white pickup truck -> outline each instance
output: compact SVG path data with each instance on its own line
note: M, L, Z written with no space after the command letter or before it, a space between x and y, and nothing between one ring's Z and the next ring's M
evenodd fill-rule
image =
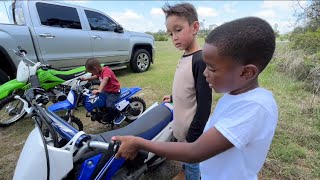
M110 17L102 12L92 9L58 2L44 1L20 1L16 0L10 5L9 17L12 24L0 24L0 84L4 83L10 78L15 78L16 68L20 60L10 49L15 49L19 46L26 51L29 59L51 65L56 68L66 69L83 65L88 57L96 57L103 63L114 69L126 68L129 64L134 72L142 72L147 71L154 59L154 38L149 34L127 31L119 24Z

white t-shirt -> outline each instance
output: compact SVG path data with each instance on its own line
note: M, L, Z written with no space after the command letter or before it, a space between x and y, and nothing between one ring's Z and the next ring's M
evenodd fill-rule
M253 180L258 179L257 174L261 169L266 158L276 127L278 119L278 109L272 93L262 88L256 88L252 90L238 95L226 94L219 100L213 113L206 125L204 132L213 127L214 127L226 138L234 145L234 147L207 160L200 163L200 168L202 180L238 180Z

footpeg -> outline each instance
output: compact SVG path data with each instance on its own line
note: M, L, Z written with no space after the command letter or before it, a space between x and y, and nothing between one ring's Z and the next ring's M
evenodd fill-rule
M114 120L114 124L116 125L120 125L123 120L125 120L126 117L122 115L120 116Z

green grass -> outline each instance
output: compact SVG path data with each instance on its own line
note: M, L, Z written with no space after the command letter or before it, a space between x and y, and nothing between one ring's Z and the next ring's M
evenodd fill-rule
M320 109L319 96L316 101L311 107L311 100L313 96L310 92L304 90L305 84L289 77L277 71L276 64L270 64L260 77L260 86L264 87L272 91L275 97L279 107L279 119L276 131L267 159L259 176L262 179L320 179ZM182 53L174 48L170 41L156 42L156 55L155 62L146 73L133 73L129 70L120 70L115 72L119 79L122 87L139 86L144 89L137 95L146 100L148 106L157 101L161 101L163 95L171 94L171 90L174 73L178 60ZM34 126L30 119L24 119L9 127L0 129L0 139L1 143L0 148L0 179L11 179L17 158L30 131ZM84 110L80 109L75 115L81 118L84 124L84 130L89 133L96 133L106 131L108 128L100 123L92 122L84 115ZM170 179L173 174L168 175L165 170L161 179ZM221 94L213 94L215 104ZM172 167L167 166L167 171L172 171ZM203 39L199 39L199 43L203 46Z

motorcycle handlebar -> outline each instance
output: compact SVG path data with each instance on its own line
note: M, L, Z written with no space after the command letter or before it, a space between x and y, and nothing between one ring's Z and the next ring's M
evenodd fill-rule
M117 141L111 141L113 142L109 143L109 150L114 150L112 151L116 154L118 152L120 145L121 147L121 142ZM138 158L144 160L148 158L148 156L149 152L142 150L140 150L140 152L139 150L136 158Z
M111 153L114 154L116 154L117 153L119 148L121 144L119 141L111 141L110 143L106 143L97 141L91 141L87 143L86 143L82 146L74 157L73 161L76 162L82 157L82 155L90 149L101 149L106 150ZM148 158L148 152L143 150L140 150L138 153L137 157L140 159L144 160Z

